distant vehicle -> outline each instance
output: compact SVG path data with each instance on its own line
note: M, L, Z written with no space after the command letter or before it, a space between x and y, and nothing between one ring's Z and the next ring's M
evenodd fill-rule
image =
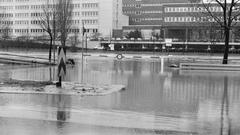
M117 40L114 38L112 38L112 40Z
M109 44L108 47L109 45L110 50L114 50L114 44Z
M118 39L118 41L122 39L120 38L116 38L117 41Z
M107 40L111 40L109 39L111 38L107 37L102 38L106 41Z
M164 41L165 40L161 38L157 39L160 41Z
M151 37L152 40L157 40L157 38L155 37Z
M104 40L104 38L100 37L97 39L100 41Z
M104 49L104 47L99 45L96 46L92 49L100 50Z
M150 38L146 38L143 40L150 40Z
M173 38L172 41L176 41L175 42L180 40L177 38Z
M125 37L123 37L123 40L127 40L127 38Z
M130 38L130 40L136 40L134 38Z
M137 40L142 40L142 38L137 38Z
M98 38L91 38L93 37L89 38L90 41L98 41Z

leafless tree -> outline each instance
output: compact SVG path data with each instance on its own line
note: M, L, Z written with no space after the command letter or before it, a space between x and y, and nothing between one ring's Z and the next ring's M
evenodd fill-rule
M6 15L5 11L2 11L1 9L0 14L0 29L2 38L5 39L10 37L11 31L10 32L11 29L11 25L12 27L13 23L10 18L5 16Z
M203 14L206 14L205 19L212 20L218 24L222 29L224 33L225 46L224 50L224 54L222 64L228 64L229 43L230 37L230 32L233 27L237 24L237 21L235 20L239 19L240 14L239 11L240 0L188 0L190 1L196 5L197 5L198 10Z
M37 23L48 35L50 40L49 53L49 62L51 62L51 58L53 42L54 40L55 42L57 34L56 31L56 22L57 14L56 1L58 0L47 0L42 6L42 12L37 18L38 22Z
M49 62L51 62L51 57L53 45L53 41L54 41L58 38L61 42L62 46L65 47L67 38L68 38L68 34L70 30L72 23L71 24L72 15L72 11L73 9L72 4L72 0L47 0L42 6L42 12L38 15L37 20L39 21L38 24L48 35L50 40L49 53Z
M71 50L72 52L76 52L77 50L76 51L77 48L76 47L79 42L78 37L78 33L76 32L72 33L74 34L71 38L70 36Z
M7 39L10 38L11 34L10 36L11 33L10 29L11 31L11 25L9 24L6 25L2 25L1 28L1 34L3 39Z
M64 48L66 45L66 43L68 36L69 33L72 25L72 15L73 7L72 0L58 0L56 5L57 11L57 23L59 38L61 42L61 44Z

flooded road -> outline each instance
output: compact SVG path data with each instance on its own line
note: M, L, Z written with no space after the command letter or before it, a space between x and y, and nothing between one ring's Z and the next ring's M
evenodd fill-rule
M240 108L240 76L240 72L195 71L183 71L176 69L172 69L167 67L172 61L166 59L164 69L162 69L160 60L117 60L109 58L88 57L84 59L84 65L82 70L80 57L77 57L77 62L75 66L68 66L66 81L81 82L96 84L121 84L126 85L126 89L123 91L104 96L89 97L73 96L51 95L36 95L0 94L0 134L23 135L39 134L64 135L71 135L80 134L87 135L124 134L128 135L141 134L178 134L223 135L227 134L234 135L240 134L240 118L239 114ZM7 78L26 80L56 80L56 71L55 67L21 67L1 65L0 79Z

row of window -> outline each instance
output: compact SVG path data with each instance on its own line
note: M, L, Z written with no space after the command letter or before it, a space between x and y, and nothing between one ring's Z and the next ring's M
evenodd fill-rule
M81 12L73 12L73 15L76 16L81 16L81 15L85 17L93 17L98 16L98 11L85 11Z
M91 25L98 24L98 20L82 20L83 23L89 25Z
M42 29L15 29L15 31L14 29L15 33L30 33L28 32L35 33L41 33L46 32ZM69 29L68 32L73 33L78 33L81 31L78 29ZM86 29L86 32L90 32L97 33L98 31L98 29ZM13 32L13 29L8 29L9 32Z
M0 25L3 24L8 25L6 24L11 25L13 25L13 23L16 25L28 25L30 23L36 25L40 24L42 22L38 20L27 21L29 20L21 20L11 21L5 20L7 21L0 21ZM74 24L81 24L83 23L87 25L94 25L98 24L98 20L94 20L91 19L87 20L81 20L83 21L79 20L72 20L71 23Z
M89 17L98 16L98 12L96 11L85 11L81 12L82 16L87 17ZM38 13L34 12L36 13L31 13L31 17L37 17L44 16L44 13ZM73 16L80 16L80 12L73 12ZM21 15L26 15L27 14L23 14ZM27 16L23 16L25 17Z
M12 33L13 31L13 29L0 29L0 33Z
M207 10L206 8L202 7L165 7L164 11L167 12L206 12ZM221 12L224 10L220 7L218 6L215 6L207 8L210 10L208 11L215 12Z
M98 12L96 11L84 11L83 13L82 11L82 16L98 16Z
M0 18L4 18L13 17L13 14L9 13L0 13Z
M82 20L72 20L71 23L74 24L82 24L83 23L87 25L97 25L98 24L98 20L94 19L83 19L85 20L80 21Z
M0 25L12 25L13 23L13 21L0 21Z
M207 22L205 21L210 22L214 22L214 18L200 17L165 17L164 20L166 22Z
M0 0L0 2L13 2L15 0Z
M148 21L161 21L163 19L161 18L134 18L131 20L135 22Z
M157 14L162 13L162 11L156 10L150 10L146 11L148 10L144 11L131 11L130 10L122 12L125 14L134 14L138 15L145 14Z
M82 8L97 8L98 7L98 3L83 3L82 6Z
M15 2L29 2L29 0L15 0Z
M72 20L71 23L74 24L82 24L83 23L87 25L94 25L98 24L98 20L94 20L88 19L90 20L81 20L83 21L79 20ZM29 24L29 21L25 20L20 20L22 21L15 21L15 24L23 24L21 25L25 24ZM41 21L37 20L33 20L32 19L31 24L33 24L37 25L41 23Z
M13 10L13 6L0 6L0 10Z
M0 0L0 2L14 2L14 0ZM29 0L15 0L15 2L29 2Z
M43 5L17 5L19 6L15 6L15 9L18 10L22 10L35 9L33 10L41 9L45 6ZM83 3L82 6L82 8L96 8L98 7L98 3ZM0 6L0 10L12 10L14 9L14 6ZM73 8L80 8L81 6L81 4L73 4L73 6L72 4ZM54 5L49 5L49 9L50 8L54 7Z
M29 9L29 6L27 5L18 5L20 6L15 6L15 9L18 10L24 10Z
M152 4L123 4L123 7L133 7L137 8L146 7L156 7L161 6L163 5L159 3L156 3Z
M91 17L98 16L98 11L84 11L82 12L73 12L73 16L80 16L81 15L85 17ZM29 17L29 13L15 13L15 17L19 17L24 18L25 17ZM43 13L31 13L31 17L38 17L43 15ZM2 14L2 16L7 17L13 17L13 14ZM1 14L0 16L1 18Z

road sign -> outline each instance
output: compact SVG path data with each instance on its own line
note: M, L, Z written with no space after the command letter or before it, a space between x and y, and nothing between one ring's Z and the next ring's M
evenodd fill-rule
M58 77L62 77L66 75L66 49L62 47L59 47L58 52Z
M168 38L170 39L165 39L166 46L172 46L172 39Z

